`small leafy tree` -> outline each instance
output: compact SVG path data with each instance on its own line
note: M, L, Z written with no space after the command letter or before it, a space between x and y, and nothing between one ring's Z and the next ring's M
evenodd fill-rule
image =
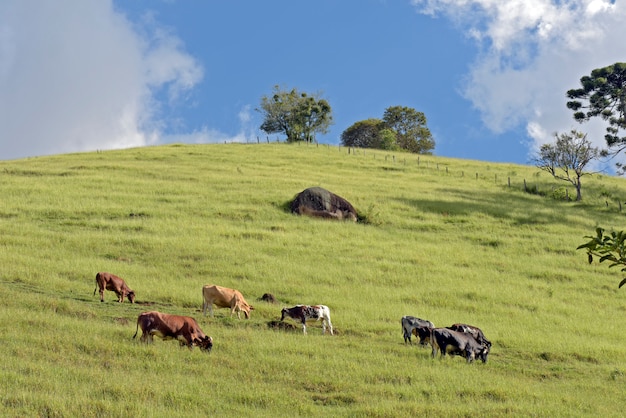
M300 141L313 142L315 138L315 133L327 133L329 127L332 123L332 110L328 102L315 95L311 96L294 88L290 91L284 91L276 85L272 96L262 96L259 110L265 117L260 129L269 134L280 133L286 135L288 143Z
M341 134L341 142L343 146L363 148L371 148L389 150L397 149L395 132L386 128L382 120L373 118L354 123Z
M383 123L380 119L371 118L366 120L360 121L355 123L342 132L340 140L341 139L342 146L362 148L376 148L376 145L379 141L379 134L382 129Z
M587 250L588 262L593 263L594 257L599 258L599 263L606 261L610 262L609 268L619 266L621 267L621 272L626 272L626 235L623 231L613 232L609 235L604 233L604 229L599 227L596 230L596 236L585 236L591 240L577 247L577 250L582 249ZM619 289L626 283L626 278L623 278L619 284Z
M567 90L567 97L573 100L567 102L567 107L574 111L574 119L582 123L598 116L609 123L606 129L605 141L614 156L626 149L626 136L624 132L626 128L626 63L618 63L602 68L594 69L589 76L585 76L579 79L583 88ZM617 162L618 170L626 174L626 167ZM605 150L603 154L609 154Z
M373 118L357 122L345 130L341 136L341 141L344 146L350 146L391 150L403 149L415 153L429 154L434 147L435 143L429 130L426 126L426 119L423 113L408 107L394 106L386 109L382 120Z
M401 106L393 106L386 109L383 116L383 121L386 127L392 130L396 133L396 142L399 147L414 153L426 154L430 153L435 146L431 133L427 126L425 114L412 108Z
M576 189L577 195L576 200L581 202L582 198L581 190L582 186L581 178L588 173L584 172L585 167L593 160L599 156L599 150L591 145L590 141L586 140L586 134L573 130L569 133L555 134L556 142L551 144L546 144L542 145L535 159L536 166L541 169L550 173L554 178L570 182Z

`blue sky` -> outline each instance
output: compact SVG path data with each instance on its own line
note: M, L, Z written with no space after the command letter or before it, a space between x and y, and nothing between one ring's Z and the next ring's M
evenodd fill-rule
M623 3L609 0L324 0L312 2L289 0L208 0L204 1L180 0L61 0L54 2L31 0L3 0L0 4L0 159L171 143L247 142L266 137L258 128L263 119L256 110L263 95L270 94L274 85L323 95L331 104L335 123L327 134L317 138L320 143L338 144L341 132L359 120L381 116L387 106L409 106L425 113L436 143L435 155L489 161L529 164L532 153L542 144L553 140L553 133L580 129L599 145L603 145L603 124L576 124L566 106L565 92L593 69L626 60L626 10Z

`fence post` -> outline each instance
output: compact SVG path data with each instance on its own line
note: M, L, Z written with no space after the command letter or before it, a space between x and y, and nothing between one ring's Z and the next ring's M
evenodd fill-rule
M511 187L511 183L510 176L508 178L508 187L510 188Z
M524 179L524 191L527 192L528 190L527 191L527 186L526 179Z

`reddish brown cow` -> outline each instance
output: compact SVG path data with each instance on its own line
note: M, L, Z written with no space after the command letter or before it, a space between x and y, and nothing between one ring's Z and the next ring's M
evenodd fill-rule
M123 302L125 297L133 304L135 300L135 293L126 284L123 279L110 273L100 272L96 274L96 287L94 290L94 295L99 286L100 300L104 303L104 293L105 289L115 292L118 298L118 302Z
M206 317L206 310L209 309L211 316L213 316L213 305L219 308L231 308L231 316L236 310L239 320L240 318L240 312L244 313L246 319L249 319L250 313L254 308L246 302L242 294L237 290L215 285L205 285L202 290L203 296L203 313Z
M137 322L136 334L132 337L135 338L141 326L142 331L141 342L153 343L153 336L155 335L165 340L174 339L179 341L181 346L187 345L191 350L195 346L210 353L213 345L213 341L211 337L204 334L198 325L195 319L191 317L167 314L155 311L140 313Z

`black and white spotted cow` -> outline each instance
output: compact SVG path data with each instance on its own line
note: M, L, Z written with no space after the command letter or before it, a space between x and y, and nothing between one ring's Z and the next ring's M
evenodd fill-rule
M326 328L328 327L331 335L333 335L333 328L330 317L330 311L328 307L324 305L297 305L291 308L283 308L281 312L281 322L286 318L284 317L289 317L297 321L301 322L304 334L306 334L306 320L321 320L323 329L322 334L326 333Z
M416 329L420 327L432 328L436 327L431 321L425 320L412 316L403 316L401 319L402 330L405 344L407 343L412 344L411 339L412 334L415 334L418 338L420 337ZM423 345L427 343L421 337L419 343Z

